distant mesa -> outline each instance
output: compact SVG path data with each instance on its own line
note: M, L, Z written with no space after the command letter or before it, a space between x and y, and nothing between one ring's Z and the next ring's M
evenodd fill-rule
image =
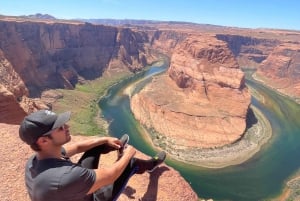
M42 19L55 20L56 18L48 14L45 14L37 13L33 15L22 16L20 17L35 19Z

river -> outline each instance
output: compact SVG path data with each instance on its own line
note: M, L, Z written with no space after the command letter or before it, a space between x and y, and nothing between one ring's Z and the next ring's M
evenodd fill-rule
M280 194L285 185L285 183L300 167L300 159L299 155L300 149L300 106L291 100L278 94L248 77L247 76L246 83L249 87L254 89L255 93L259 95L259 100L252 96L251 103L261 111L269 120L272 127L273 133L271 140L263 146L261 150L250 159L242 164L219 169L209 169L191 165L168 158L165 163L179 171L185 180L189 182L195 192L202 198L211 198L215 200L250 201L266 200L274 197ZM141 151L149 155L153 155L157 152L150 144L144 136L143 130L133 116L130 110L128 94L134 93L143 87L150 80L153 75L158 74L165 71L165 67L153 66L148 70L122 82L112 87L107 94L99 103L104 118L110 122L109 131L112 136L119 137L125 133L129 134L131 144ZM139 86L132 92L132 85Z

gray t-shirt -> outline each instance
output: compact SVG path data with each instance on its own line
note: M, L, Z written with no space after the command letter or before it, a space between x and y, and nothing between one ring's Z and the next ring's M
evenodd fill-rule
M93 195L86 195L95 181L96 177L94 170L85 168L73 163L69 160L52 158L40 160L37 159L35 155L28 160L26 165L25 172L25 181L28 192L30 197L32 201L89 201L93 200Z

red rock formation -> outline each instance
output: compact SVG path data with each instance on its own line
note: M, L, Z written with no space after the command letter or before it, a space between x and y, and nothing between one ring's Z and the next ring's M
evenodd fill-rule
M128 68L133 71L139 69L147 64L148 52L144 48L144 43L147 37L139 32L134 32L131 30L99 25L85 24L72 24L32 22L16 22L0 21L0 38L4 40L0 44L0 49L24 82L25 82L31 96L39 96L43 90L51 88L67 88L72 89L81 77L88 79L93 79L99 77L105 68Z
M218 40L213 36L195 35L188 38L177 46L172 56L170 67L168 71L169 76L164 75L157 78L143 90L132 98L131 103L132 110L136 118L149 128L153 128L162 135L168 145L174 148L201 147L211 147L222 146L234 142L239 139L245 130L246 126L246 115L250 102L250 94L244 84L244 75L239 69L237 63L225 42Z
M288 43L283 43L277 46L274 50L260 66L258 69L257 74L258 78L265 82L268 85L272 87L285 94L294 98L300 98L300 44L296 43L286 42Z
M259 66L259 64L267 58L267 57L280 42L279 40L274 39L262 38L244 35L237 35L221 34L217 34L216 37L220 40L227 42L229 48L237 59L237 61L241 67L251 68L255 68Z
M26 113L17 101L14 95L9 91L2 85L0 85L0 122L3 122L11 124L17 124L21 122Z
M15 71L13 67L9 61L5 58L2 51L0 49L0 83L3 85L10 91L18 98L28 94L28 92L23 82L19 76Z
M46 108L48 107L38 100L35 100L28 98L28 91L24 83L9 61L5 57L2 51L0 49L0 122L10 123L15 124L19 124L20 122L27 113L37 109Z
M188 34L180 31L181 30L176 31L170 30L156 30L152 32L151 31L147 31L148 34L150 38L150 42L152 49L160 53L163 53L167 55L171 56L177 44L181 42L186 38Z
M0 122L13 123L19 123L26 113L25 114L24 108L22 108L20 104L23 96L29 94L23 82L18 75L14 70L9 62L3 55L2 51L0 49Z

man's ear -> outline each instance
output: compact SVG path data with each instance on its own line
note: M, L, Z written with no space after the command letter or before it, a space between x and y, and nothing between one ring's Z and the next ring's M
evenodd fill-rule
M44 145L48 142L49 138L47 137L39 137L37 141L37 143L39 146L43 146Z

